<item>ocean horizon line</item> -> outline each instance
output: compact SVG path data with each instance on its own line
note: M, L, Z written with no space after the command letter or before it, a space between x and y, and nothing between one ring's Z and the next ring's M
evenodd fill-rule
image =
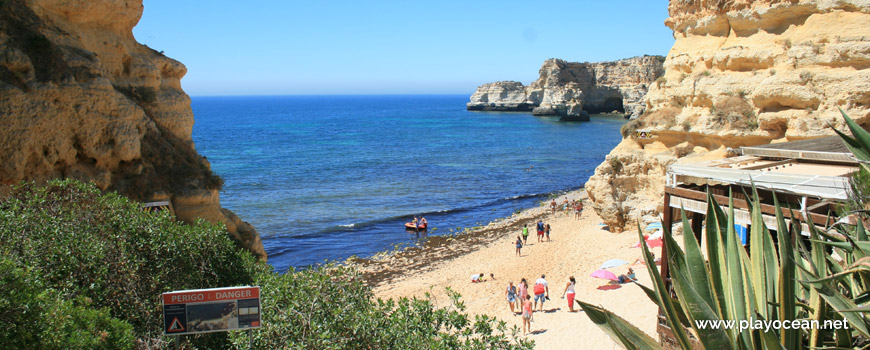
M190 95L191 98L224 98L229 97L233 98L244 97L413 97L417 96L424 97L433 97L442 96L446 97L467 96L471 96L472 92L467 93L433 93L429 94L425 93L415 93L401 94L395 93L385 94L259 94L223 95Z

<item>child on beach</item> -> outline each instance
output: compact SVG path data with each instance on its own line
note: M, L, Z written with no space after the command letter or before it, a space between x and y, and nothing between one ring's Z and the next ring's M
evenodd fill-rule
M506 297L512 314L515 314L515 304L517 301L517 290L515 285L514 287L513 281L509 281L509 284L506 291Z
M484 277L483 273L479 273L471 276L471 282L474 283L478 283L487 281L482 277Z
M516 254L517 256L521 256L521 249L523 245L523 244L522 240L520 236L517 236L516 245Z
M546 241L548 242L552 241L550 239L550 234L551 228L549 222L545 227Z
M532 304L530 300L530 295L526 294L523 299L524 299L522 306L523 328L524 335L527 335L528 331L530 331L530 323L532 319L532 315L533 311L532 308Z
M575 312L573 305L575 296L575 278L572 276L570 276L562 297L563 298L567 297L570 312Z

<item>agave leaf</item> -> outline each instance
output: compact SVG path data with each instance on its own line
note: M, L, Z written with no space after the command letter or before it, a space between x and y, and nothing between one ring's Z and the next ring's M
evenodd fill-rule
M687 328L691 328L692 325L682 307L679 303L677 299L671 297L671 301L674 306L675 310L682 325ZM654 290L642 285L643 284L635 283L634 284L642 289L648 297L651 300L658 305L658 296Z
M684 210L681 213L683 225L683 234L686 264L686 272L693 288L711 309L718 310L714 301L710 286L709 276L709 272L699 244L690 226Z
M718 313L727 319L727 313L725 305L725 296L726 290L724 286L724 281L723 272L725 268L724 255L724 241L720 232L723 225L720 219L725 216L712 194L708 188L707 197L706 234L707 259L709 264L711 290Z
M870 161L870 134L866 131L849 117L845 113L841 108L839 110L852 134L855 138L847 136L833 128L846 142L847 146L857 158L861 160Z
M730 315L730 319L735 320L749 320L751 313L747 311L748 304L744 274L743 260L741 256L740 250L744 250L742 244L738 243L738 240L734 225L734 212L733 199L729 194L729 213L726 233L725 250L725 260L727 268L726 276L729 288L726 291L726 295L730 298L726 301ZM732 331L734 341L739 341L738 346L748 349L752 346L751 332L741 332L734 328Z
M855 329L865 337L870 337L870 324L863 316L861 312L846 312L846 310L851 310L858 309L858 306L850 299L846 297L826 284L812 285L811 287L816 289L821 297L832 307L832 309L845 318L851 327ZM808 274L812 275L812 272L807 271Z
M819 279L809 280L803 281L811 285L816 286L832 280L837 280L849 275L856 273L859 273L863 271L870 271L870 257L866 257L858 260L851 264L847 269L835 274L825 277L821 277L825 275L822 274ZM857 295L861 293L855 294Z
M710 306L694 288L686 273L680 269L672 269L670 274L676 291L678 296L678 301L682 305L683 309L688 311L688 316L692 321L705 320L720 320L721 318ZM712 329L709 327L694 327L700 341L706 349L732 349L733 342L724 329ZM676 259L672 259L673 255L669 255L669 263L680 263ZM670 244L676 245L672 238L668 238L670 250Z
M827 274L827 260L824 247L819 241L818 231L813 223L808 224L810 233L811 245L810 259L809 264L815 273L824 278ZM827 311L826 306L818 292L811 288L810 291L810 307L814 310L811 316L811 320L822 322ZM820 347L828 332L819 328L812 328L810 331L810 338L809 347Z
M779 293L778 300L780 305L779 312L779 321L786 321L794 320L796 316L795 294L797 293L795 279L795 262L791 236L791 232L787 226L783 217L781 207L775 194L772 199L774 199L780 260L779 287ZM796 349L799 345L799 339L800 335L797 330L791 329L783 329L780 336L781 344L787 349Z
M863 220L858 220L858 222L856 226L856 231L857 241L866 242L868 242L868 237L865 228L863 224Z
M655 290L658 297L658 303L664 311L667 319L678 343L685 349L690 349L691 347L686 329L680 326L679 316L676 312L675 308L668 291L665 286L664 280L655 265L654 260L646 244L641 244L644 259L652 281L655 283ZM642 243L643 239L643 234L638 223L637 227L639 238Z
M662 349L658 342L642 331L620 317L605 309L585 303L579 300L575 300L584 311L585 314L598 326L608 334L611 338L620 343L628 349L632 350L649 349Z

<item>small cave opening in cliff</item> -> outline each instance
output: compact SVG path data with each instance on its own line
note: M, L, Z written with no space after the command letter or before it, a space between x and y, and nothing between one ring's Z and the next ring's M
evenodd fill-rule
M591 114L608 113L614 112L621 113L625 113L622 97L609 97L599 104L594 105L590 104L584 105L584 111Z

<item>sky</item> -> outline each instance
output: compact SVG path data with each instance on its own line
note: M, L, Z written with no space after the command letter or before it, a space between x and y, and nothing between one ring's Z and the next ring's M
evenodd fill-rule
M667 16L667 1L633 0L584 0L533 2L525 1L442 0L438 1L227 0L195 1L144 0L144 14L133 32L137 40L185 64L189 71L182 81L182 88L192 96L253 95L390 94L471 94L480 84L502 80L515 80L528 84L536 79L541 65L548 58L593 62L621 59L645 54L666 55L674 41L671 30L663 25Z

